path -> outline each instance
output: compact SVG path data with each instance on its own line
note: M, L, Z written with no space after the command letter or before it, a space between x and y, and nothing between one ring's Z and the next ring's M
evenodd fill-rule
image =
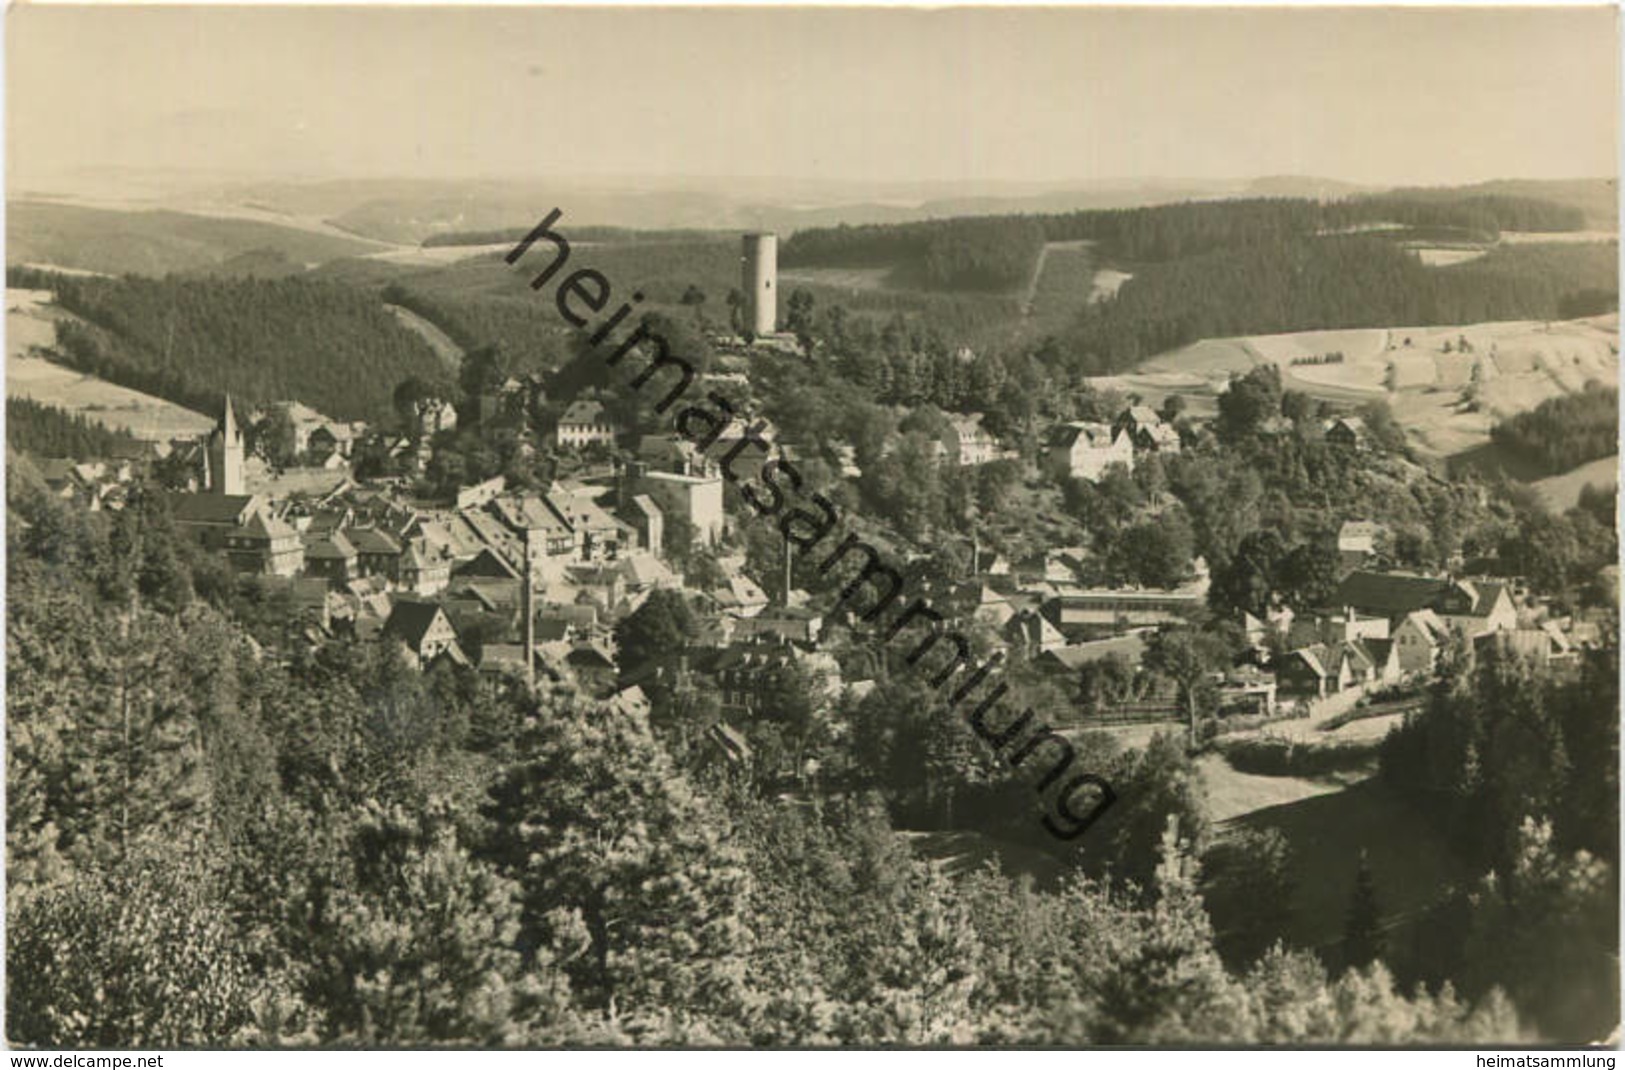
M403 325L417 332L430 346L441 361L454 373L459 372L464 354L464 350L437 326L423 317L404 307L386 303L385 307L399 319Z

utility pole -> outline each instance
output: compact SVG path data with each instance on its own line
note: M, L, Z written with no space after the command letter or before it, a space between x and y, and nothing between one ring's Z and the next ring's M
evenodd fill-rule
M537 530L527 526L525 532L522 610L524 617L523 637L524 647L525 678L530 692L535 691L534 649L535 645L534 566L538 543Z

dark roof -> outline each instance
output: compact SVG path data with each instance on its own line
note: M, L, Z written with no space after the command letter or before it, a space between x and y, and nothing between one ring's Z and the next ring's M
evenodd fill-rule
M328 536L312 541L306 548L306 559L338 559L347 560L356 556L356 550L342 532L334 531Z
M438 616L442 614L440 606L434 603L401 600L395 603L384 627L385 633L404 640L416 649L421 643L423 638Z
M1383 573L1357 570L1344 579L1333 598L1335 604L1386 616L1396 616L1429 607L1438 597L1449 589L1449 582L1441 578L1401 573Z
M371 554L399 555L402 549L399 542L384 532L371 528L353 528L347 532L349 541L358 553Z
M229 524L238 524L244 513L255 500L251 495L219 495L208 493L193 493L179 492L168 495L168 500L173 518L179 522Z
M560 420L560 424L598 424L606 422L604 418L604 406L596 400L574 401L565 411Z
M35 461L37 468L43 478L49 483L54 483L75 480L77 476L76 466L77 462L71 459L55 458L42 458Z
M519 580L519 573L508 563L504 557L488 546L470 560L454 567L453 574L459 577L479 577L510 580Z
M258 539L271 540L297 537L297 531L282 521L260 510L253 510L241 525L241 534Z

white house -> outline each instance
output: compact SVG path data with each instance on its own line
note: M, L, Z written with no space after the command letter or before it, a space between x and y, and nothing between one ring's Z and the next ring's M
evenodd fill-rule
M1102 478L1110 465L1119 464L1132 471L1134 458L1133 439L1126 430L1114 431L1109 425L1097 422L1071 422L1055 428L1050 435L1047 452L1050 465L1057 474L1094 482Z

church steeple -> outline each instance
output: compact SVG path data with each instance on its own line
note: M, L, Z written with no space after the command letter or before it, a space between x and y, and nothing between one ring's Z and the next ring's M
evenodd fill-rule
M221 419L208 441L206 452L207 470L206 477L209 492L221 495L240 495L245 493L243 472L244 452L243 436L237 425L229 392L225 396L224 411Z

